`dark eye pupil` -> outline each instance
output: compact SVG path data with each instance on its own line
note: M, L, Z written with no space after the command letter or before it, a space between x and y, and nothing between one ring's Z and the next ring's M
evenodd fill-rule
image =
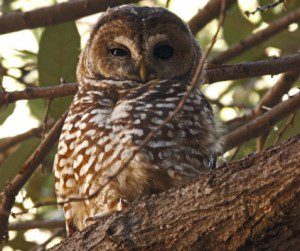
M110 50L110 53L114 56L125 56L129 54L126 50L119 48L114 48Z
M174 48L169 45L157 45L154 49L154 53L153 51L154 56L160 59L164 60L168 59L172 57L174 53Z

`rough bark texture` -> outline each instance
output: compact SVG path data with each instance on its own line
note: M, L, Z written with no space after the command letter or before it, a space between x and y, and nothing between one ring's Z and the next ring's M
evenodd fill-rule
M66 239L51 250L113 250L117 249L126 250L251 250L299 250L300 242L300 134L279 146L275 146L261 153L251 155L239 161L223 165L209 174L201 176L186 186L178 187L161 194L149 196L133 204L128 210L118 213L100 221Z

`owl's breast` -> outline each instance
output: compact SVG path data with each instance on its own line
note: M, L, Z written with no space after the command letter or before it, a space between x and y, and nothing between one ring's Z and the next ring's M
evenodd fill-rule
M179 172L184 173L190 176L194 176L204 170L209 169L211 164L209 160L212 149L211 145L215 143L215 126L211 109L204 100L204 95L197 89L191 93L181 111L171 121L164 125L148 143L142 151L146 155L154 165L167 170L171 168ZM142 86L130 90L121 97L111 115L107 121L107 125L111 130L112 134L117 135L117 138L124 137L128 139L128 146L133 147L137 147L141 145L148 134L162 124L167 117L176 109L181 98L185 95L187 84L183 82L172 80L164 81L152 81Z

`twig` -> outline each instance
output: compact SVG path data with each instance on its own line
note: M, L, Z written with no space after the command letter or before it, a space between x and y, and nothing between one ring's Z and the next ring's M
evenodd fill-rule
M106 11L108 7L114 7L119 5L138 2L138 0L78 0L76 1L70 1L58 4L48 7L41 8L34 10L26 12L17 12L4 15L0 16L0 34L3 34L20 30L37 28L38 27L52 25L69 21L93 14L103 11Z
M188 23L189 26L191 30L194 35L212 20L218 17L220 12L221 6L221 0L210 0L203 9L200 9L197 14L193 17L191 19ZM229 9L233 4L237 2L237 0L226 0L226 9Z
M243 144L241 144L237 146L234 152L230 158L230 160L228 161L232 162L235 158L239 152Z
M48 229L64 227L65 223L65 221L63 220L45 220L43 221L33 221L17 222L9 224L9 230L12 231L19 231L31 229Z
M41 143L32 155L30 156L14 178L14 179L5 186L3 194L3 199L0 208L0 244L4 241L8 239L8 217L15 202L15 197L21 189L26 183L32 175L36 169L43 160L59 137L64 121L68 113L65 113L55 124L52 128L47 136ZM2 213L6 211L8 213Z
M44 118L43 122L43 126L42 141L45 137L47 128L48 117L50 109L52 99L48 99L47 101L47 105L46 106Z
M0 151L2 152L15 145L19 143L32 137L39 136L42 132L43 129L42 126L39 126L39 127L31 129L28 131L24 133L16 135L16 136L4 138L0 140ZM49 126L51 126L54 124L50 123L49 122Z
M42 140L44 140L46 134L47 128L47 124L50 108L52 100L53 99L48 99L47 102L45 112L43 123L43 129L42 136ZM43 173L45 170L45 165L44 161L42 161L41 165L41 169Z
M285 72L290 71L294 71L292 70L298 71L300 66L300 53L296 53L289 56L277 58L271 58L271 59L252 62L243 63L232 65L221 65L220 67L212 69L208 69L204 75L204 80L206 83L210 83L228 80L232 80L246 78L261 76L266 75L274 75Z
M243 116L227 121L226 124L229 127L235 127L233 128L239 127L237 125L241 125L251 120L265 112L265 109L261 109L264 107L272 107L279 103L281 100L283 95L288 92L298 78L300 74L300 72L298 71L294 71L292 72L288 72L282 75L275 85L262 97L259 103L256 107L256 108L247 113Z
M257 118L245 125L229 133L223 138L224 144L224 151L227 151L240 144L258 136L262 132L282 119L287 116L293 113L300 108L300 92L299 92L289 99L279 104L273 108Z
M284 57L253 62L242 63L233 65L223 65L219 67L212 69L207 69L203 72L203 76L204 82L208 83L212 83L222 81L244 78L248 78L266 75L274 75L293 70L298 70L300 66L300 52L292 55ZM62 85L57 85L50 87L42 87L28 88L24 91L8 92L0 92L0 106L6 104L14 102L18 100L30 99L47 98L52 98L61 97L69 95L73 95L77 92L78 87L77 83L71 83Z
M171 1L172 0L167 0L165 5L165 9L166 7L168 9L170 5Z
M198 80L203 70L205 61L210 53L215 43L220 29L223 23L225 15L225 0L222 0L222 6L217 31L214 36L209 47L205 51L201 58L194 75L190 85L189 85L185 94L180 100L177 106L168 116L164 121L164 122L149 133L146 138L142 141L141 145L134 149L130 158L128 158L123 165L119 168L117 172L108 178L106 182L95 191L91 194L85 197L74 197L58 203L56 204L62 205L71 202L86 200L91 199L98 195L105 186L109 184L109 182L120 174L128 165L137 153L146 146L149 141L155 136L157 132L176 116L181 110L184 105L186 100L195 87L198 83Z
M216 41L218 34L223 22L225 15L225 0L222 1L222 6L220 15L218 28L216 33L213 38L210 45L206 50L203 55L197 67L196 71L190 84L187 88L185 95L181 98L177 106L168 116L163 123L149 133L146 138L142 141L141 145L134 149L131 156L113 175L108 178L106 182L99 187L91 194L87 196L83 197L72 197L60 202L52 201L48 201L36 204L32 207L35 208L42 206L55 205L63 205L72 202L76 202L85 200L89 200L93 198L98 195L101 190L123 171L138 152L147 145L147 144L158 131L176 116L176 115L183 107L186 100L198 82L199 77L202 73L205 61L210 53Z
M282 3L284 6L284 0L277 0L277 1L271 4L260 6L256 8L257 9L251 12L247 11L244 12L247 17L249 17L249 16L254 14L259 11L261 12L266 11L277 6L278 5Z
M55 238L64 234L65 233L65 229L63 228L64 229L59 229L54 232L51 237L48 238L45 242L30 249L30 251L42 251L46 250L46 246Z
M279 19L271 23L270 23L268 27L256 33L250 35L236 44L232 46L225 51L220 53L214 58L211 61L211 63L216 64L221 64L230 60L239 55L245 51L250 49L265 41L275 35L287 28L291 24L300 20L300 7L294 11Z
M63 97L69 95L74 95L77 91L78 87L77 83L69 83L71 84L58 85L54 85L50 87L29 87L24 90L25 91L7 92L0 92L0 107L4 104L6 104L14 102L18 100L30 99L45 98L51 99L49 98Z
M278 133L277 137L274 144L276 144L274 145L278 144L283 135L289 126L293 127L294 120L296 116L296 112L292 114L291 114L289 118L287 120L285 124L280 130Z

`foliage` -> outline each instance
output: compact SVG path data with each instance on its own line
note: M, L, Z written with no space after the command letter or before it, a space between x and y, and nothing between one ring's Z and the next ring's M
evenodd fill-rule
M27 50L16 51L18 59L22 61L22 66L15 66L21 71L21 76L14 76L13 74L4 72L3 77L14 77L23 88L29 85L37 85L43 87L62 84L62 82L76 82L76 67L80 50L80 37L75 21L52 26L31 30L39 44L38 52ZM228 114L238 117L248 112L255 107L270 85L265 78L257 78L249 80L237 80L225 85L219 91L220 83L204 86L203 90L212 101L216 100L223 105L213 105L217 117L222 122L228 120ZM220 40L227 46L235 44L251 34L263 24L269 23L275 20L300 6L300 1L291 0L286 2L287 10L282 12L282 6L275 7L277 9L261 13L261 19L256 23L252 23L243 13L238 5L234 5L227 13ZM276 48L283 55L294 53L299 49L300 28L293 31L284 31L274 36L258 46L239 55L227 63L232 63L257 60L267 58L266 48ZM54 148L43 164L43 172L39 169L24 189L32 201L41 201L46 198L53 198L53 183L52 166L55 150ZM31 138L20 144L16 149L12 149L10 154L0 166L0 190L2 190L5 183L13 178L23 164L40 142L40 138ZM72 98L59 98L51 101L49 116L53 119L57 119L68 107ZM28 105L32 115L42 123L44 119L46 104L45 100L29 100ZM203 48L210 42L212 35L211 31L215 21L213 21L196 35ZM8 245L17 248L25 247L29 250L35 243L26 241L23 232L19 232L15 238ZM240 159L255 150L255 139L243 144L235 158ZM2 107L0 111L0 127L15 110L15 103ZM298 114L294 120L294 125L289 127L283 136L282 140L299 132L300 124L300 115ZM277 130L272 130L266 144L268 146L273 145L278 135L278 131L286 124L284 120L277 125ZM54 208L39 210L39 215L33 215L33 219L42 218L46 215L58 213ZM2 10L11 11L16 0L2 1ZM220 48L215 48L211 56L219 54ZM260 0L260 4L268 4L270 0ZM209 89L214 89L214 97L210 94ZM225 123L224 130L228 130ZM2 80L1 70L0 75Z

